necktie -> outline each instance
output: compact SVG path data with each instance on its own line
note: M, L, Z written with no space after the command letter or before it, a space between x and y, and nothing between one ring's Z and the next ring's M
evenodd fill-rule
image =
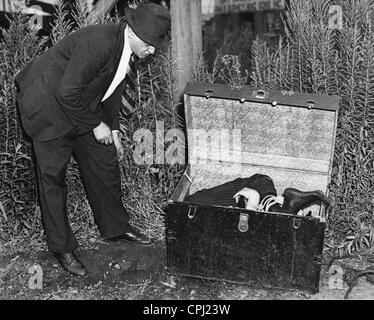
M123 117L127 119L131 117L131 115L135 113L136 109L135 107L136 103L136 91L137 73L135 64L136 58L134 53L131 54L124 82L124 89L122 95L122 107L120 113Z

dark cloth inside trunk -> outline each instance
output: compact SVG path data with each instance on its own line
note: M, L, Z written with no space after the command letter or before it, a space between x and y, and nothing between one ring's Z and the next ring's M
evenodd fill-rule
M234 198L233 197L237 192L244 188L248 188L253 189L259 192L260 196L260 202L265 196L272 195L276 196L277 194L273 181L270 177L262 174L256 174L246 178L238 178L234 180L212 188L208 189L203 189L185 198L185 201L188 202L205 205L235 206L237 206Z

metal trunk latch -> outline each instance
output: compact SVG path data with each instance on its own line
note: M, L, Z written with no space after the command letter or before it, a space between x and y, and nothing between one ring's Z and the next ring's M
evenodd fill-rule
M247 232L248 230L248 214L244 213L240 213L239 224L238 223L238 228L240 232Z
M269 93L264 90L261 89L253 91L252 96L258 99L263 99L267 98L268 94Z
M310 110L315 108L315 102L312 100L308 100L307 103L307 108Z
M188 211L187 215L189 219L193 219L195 217L197 209L196 207L189 207L189 211Z
M208 99L209 99L214 95L214 91L212 90L207 89L205 92L205 98Z
M300 228L301 224L301 219L293 218L293 228L296 230Z

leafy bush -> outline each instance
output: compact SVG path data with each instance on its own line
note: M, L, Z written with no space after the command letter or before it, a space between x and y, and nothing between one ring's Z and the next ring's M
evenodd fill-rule
M2 36L0 47L0 164L0 235L2 243L13 243L27 238L31 242L42 233L38 207L36 203L37 197L33 159L31 151L31 143L24 134L19 121L19 116L15 104L16 90L13 79L16 73L24 67L29 60L44 50L45 39L39 38L33 31L29 30L27 20L20 15L15 14L8 30L1 30Z
M234 57L240 62L238 71L243 74L250 73L251 69L251 57L252 43L256 36L254 32L248 27L238 27L233 30L225 32L222 39L216 35L211 28L206 28L204 39L204 57L206 64L206 68L208 68L209 72L213 74L219 67L218 63L227 56ZM246 80L250 80L248 76Z
M62 5L57 7L57 15L49 38L40 38L35 31L30 30L27 19L18 13L12 17L10 28L2 31L3 37L0 43L0 71L1 75L0 90L0 172L1 176L0 195L0 244L21 247L26 244L45 246L38 203L34 163L31 143L22 130L15 102L16 90L14 83L14 75L20 70L35 56L43 52L50 45L56 43L72 32L91 23L113 23L121 21L121 17L101 18L94 22L88 22L87 8L84 1L77 1L75 5L76 10L72 15L75 20L69 20L66 7ZM121 125L126 134L123 141L127 149L127 154L121 164L124 205L131 215L132 224L155 239L163 239L163 212L167 199L183 170L183 166L178 165L136 164L131 153L137 143L132 140L134 133L140 128L147 128L155 135L157 121L164 121L165 128L176 128L181 124L174 111L172 65L169 51L160 55L149 65L143 64L140 71L141 86L140 84L139 108L134 118L129 122L121 119ZM68 189L68 212L73 231L83 246L90 246L93 239L99 237L84 190L76 162L72 159L68 167L67 179Z
M201 59L194 72L194 80L241 86L251 81L254 85L271 89L340 95L342 99L339 113L338 128L332 178L329 190L333 205L333 210L328 219L328 247L339 254L348 253L373 243L373 148L374 128L373 89L374 77L373 0L340 0L344 15L343 29L330 29L328 25L330 0L309 0L302 2L293 0L285 14L285 31L276 48L243 29L239 34L227 35L223 44L208 43L206 47L211 52L209 60ZM2 243L13 243L25 240L39 243L42 236L31 147L19 124L15 103L14 75L33 57L43 51L47 42L54 44L76 29L88 24L84 4L79 3L73 21L68 21L65 8L60 6L50 39L42 39L29 29L27 22L21 15L15 15L9 29L2 30L3 36L0 47L0 149L0 235ZM121 120L121 125L126 134L123 138L127 153L121 163L123 194L123 203L132 216L132 223L154 239L163 239L163 209L185 166L155 163L136 164L133 157L133 151L140 142L132 139L139 128L148 129L156 137L156 132L161 124L167 129L183 127L176 110L173 94L173 74L175 68L169 51L155 58L151 64L141 64L140 74L139 107L132 121ZM87 245L90 239L99 237L85 194L76 163L72 159L67 176L69 189L68 204L70 220L77 237ZM119 22L121 17L110 19L100 19L105 23Z
M338 95L342 98L339 114L332 180L329 190L333 205L333 211L328 220L329 234L332 247L336 248L343 245L347 252L360 246L354 244L361 243L369 246L373 244L372 232L374 204L373 197L374 187L373 174L374 152L374 106L373 102L374 94L374 46L373 25L374 2L370 0L351 1L347 0L339 1L343 14L343 29L329 29L329 7L335 2L327 0L309 0L304 2L292 1L285 15L286 27L285 37L280 40L277 50L270 50L266 44L256 40L253 45L253 68L252 79L255 85L272 89L289 90L302 92ZM363 230L369 237L361 237ZM354 239L365 239L358 242Z
M131 122L121 121L122 130L126 132L123 142L127 151L122 163L123 198L125 207L132 213L132 223L152 238L161 240L164 236L164 210L173 190L184 170L184 164L169 164L165 159L158 161L156 153L156 139L157 133L165 133L171 129L183 129L182 120L177 112L174 94L175 90L174 77L175 68L170 47L167 52L155 57L152 63L145 62L140 66L139 75L140 84L138 97L139 105L135 116ZM152 157L149 162L144 158L144 165L134 162L133 150L141 143L141 135L137 138L136 134L139 129L148 130L152 133L154 145ZM167 141L161 148L165 154L169 145Z

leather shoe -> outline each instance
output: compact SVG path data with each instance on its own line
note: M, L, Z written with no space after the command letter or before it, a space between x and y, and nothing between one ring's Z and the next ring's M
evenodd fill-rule
M152 241L148 239L145 235L141 234L130 227L129 226L129 231L119 236L112 238L107 239L107 240L112 241L126 242L138 245L147 246L152 245Z
M283 194L284 202L282 208L282 213L297 214L301 210L313 204L317 203L321 203L325 204L327 208L330 208L331 204L330 200L327 197L323 192L318 190L314 191L305 192L298 190L294 188L286 188Z
M80 262L73 252L68 252L66 253L54 253L55 256L65 270L69 271L70 273L74 275L83 277L87 275L87 271L83 264Z

